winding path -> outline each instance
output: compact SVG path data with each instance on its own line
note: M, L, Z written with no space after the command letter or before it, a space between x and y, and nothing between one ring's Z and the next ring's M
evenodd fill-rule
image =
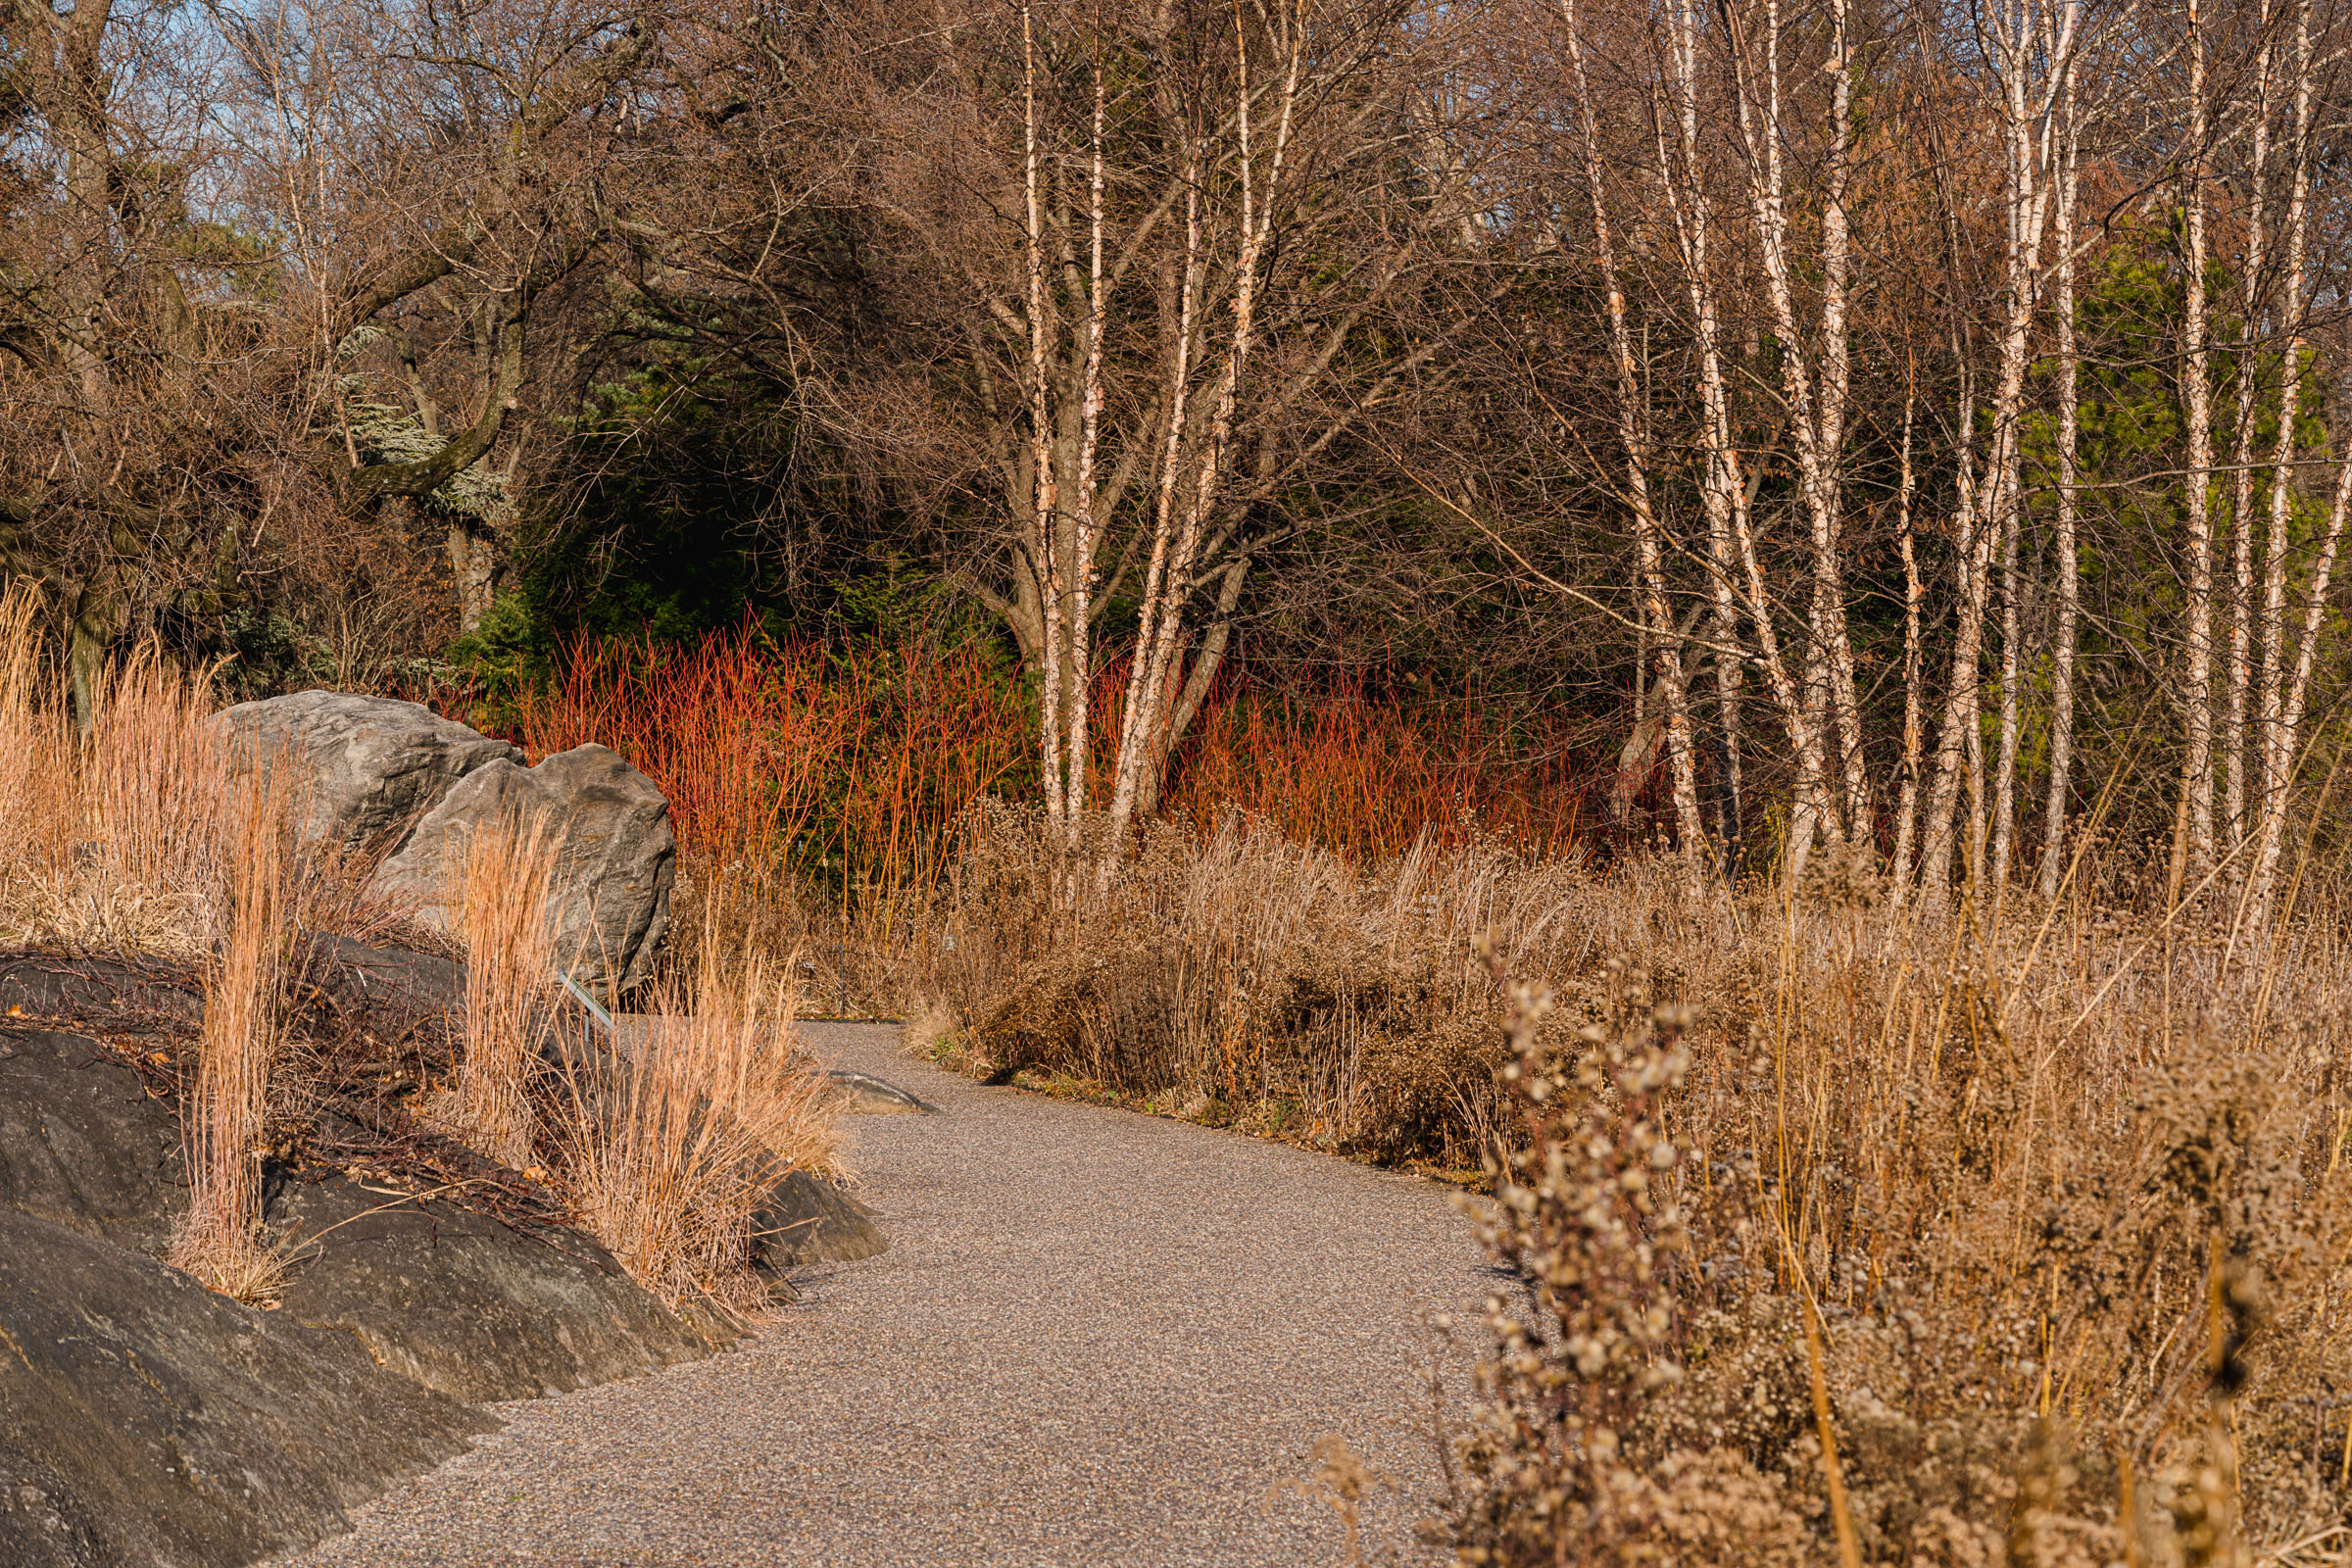
M1344 1538L1328 1505L1288 1490L1319 1437L1337 1433L1395 1482L1396 1500L1373 1509L1380 1552L1425 1507L1437 1482L1428 1383L1435 1349L1419 1313L1469 1308L1491 1288L1466 1223L1433 1184L1235 1135L973 1083L899 1056L887 1026L809 1025L816 1054L889 1079L946 1107L946 1116L864 1116L854 1123L865 1200L880 1211L893 1248L876 1259L803 1274L804 1302L738 1351L623 1384L500 1408L509 1425L475 1449L378 1500L348 1535L288 1562L310 1568L390 1565L740 1565L744 1568L1200 1568L1341 1562Z

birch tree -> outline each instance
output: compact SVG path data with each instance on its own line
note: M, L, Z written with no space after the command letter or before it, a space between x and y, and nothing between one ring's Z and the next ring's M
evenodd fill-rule
M2056 252L2052 303L2057 415L2056 486L2052 497L2053 540L2057 581L2052 647L2050 738L2038 891L2044 901L2059 897L2067 848L2068 808L2075 741L2075 684L2081 587L2077 517L2080 444L2081 360L2076 333L2077 214L2082 130L2075 83L2070 79L2061 92L2062 165L2053 223Z
M2181 176L2185 249L2180 381L2187 436L2182 491L2185 523L2184 626L2180 698L2183 738L2180 785L2183 842L2176 847L2176 857L2191 879L2205 875L2215 858L2212 685L2214 552L2209 501L2213 463L2210 382L2206 160L2210 154L2212 112L2206 30L2197 0L2187 0L2185 16L2188 47L2187 122Z
M1615 369L1618 438L1625 457L1625 498L1633 520L1638 594L1643 611L1644 641L1652 647L1686 883L1694 895L1704 828L1699 813L1685 674L1675 619L1666 598L1660 527L1651 504L1648 438L1643 426L1642 399L1604 189L1597 128L1574 0L1559 0L1581 140L1581 161L1592 226L1592 243L1607 303L1610 350Z
M2031 340L2040 294L2043 244L2058 184L2057 117L2081 41L2081 12L2074 0L1997 9L1984 16L2002 152L2003 285L1993 391L1986 410L1987 438L1974 451L1965 434L1959 456L1953 532L1960 572L1959 602L1925 830L1920 884L1923 898L1939 904L1948 890L1962 772L1978 740L1981 655L1995 545L2006 530L2001 523L2019 481L2018 452ZM1973 413L1964 403L1958 423L1965 432L1973 429ZM1971 875L1983 875L1984 866L1972 862Z

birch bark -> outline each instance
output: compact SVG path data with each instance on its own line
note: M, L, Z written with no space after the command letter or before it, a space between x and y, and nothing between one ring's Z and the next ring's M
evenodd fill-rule
M2274 53L2268 3L2260 11L2261 37L2256 62L2256 114L2251 138L2246 242L2242 271L2234 440L2232 462L2230 639L2227 659L2227 711L2220 747L2225 779L2221 830L2232 845L2247 831L2248 732L2252 676L2254 497L2255 477L2254 445L2260 359L2254 336L2262 308L2268 233L2267 182L2273 105Z
M2057 488L2053 498L2057 597L2052 640L2052 701L2050 753L2038 890L2044 902L2057 899L2064 865L2075 734L2075 675L2080 599L2080 566L2077 536L2077 500L2080 411L2080 357L2075 322L2076 207L2079 191L2080 130L2072 82L2062 94L2063 165L2053 226L2057 253L2053 305L2058 411Z
M2310 0L2303 0L2297 10L2293 167L2287 210L2279 331L2283 338L2267 534L2262 625L2260 765L2261 829L2252 869L2253 889L2249 906L2255 912L2258 931L2268 922L2284 817L2290 795L2303 698L2343 515L2341 489L2310 591L2289 719L2289 694L2281 690L2296 420L2301 391L2301 336L2312 158L2313 55Z
M2067 0L2050 14L2058 20L2043 33L2032 9L1990 14L1986 31L1997 78L2004 156L2005 257L2004 310L1987 440L1980 463L1970 430L1974 416L1964 395L1954 528L1959 564L1959 605L1929 807L1921 879L1922 896L1931 906L1942 903L1949 881L1958 801L1964 773L1970 788L1970 865L1972 877L1983 875L1984 779L1979 714L1984 625L1988 605L1993 551L2003 531L2000 521L2019 472L2017 454L2032 327L2037 305L2040 260L2055 182L2049 136L2055 105L2071 75L2081 16L2077 0Z
M1792 874L1801 874L1826 804L1821 741L1783 652L1755 544L1748 493L1732 416L1721 343L1721 313L1711 261L1711 205L1700 165L1696 118L1695 24L1689 0L1672 11L1671 54L1680 163L1660 151L1662 186L1671 217L1698 347L1707 465L1704 502L1709 523L1709 562L1718 650L1718 694L1726 718L1727 752L1737 769L1742 667L1721 650L1740 650L1739 606L1742 599L1755 631L1756 655L1797 765L1794 808L1785 855Z
M1616 373L1618 435L1625 454L1627 496L1633 515L1639 588L1643 608L1644 640L1653 652L1686 885L1695 894L1704 827L1698 808L1686 686L1677 630L1665 595L1659 528L1650 499L1648 447L1642 421L1642 394L1603 185L1597 129L1574 0L1559 0L1582 137L1582 162L1610 322L1610 339Z
M2205 34L2198 0L2187 0L2190 64L2187 166L2183 172L2186 238L2181 384L2188 439L2183 507L2186 527L2185 630L2181 703L2184 739L2180 786L2185 834L2184 862L2191 881L2203 877L2215 859L2212 680L2212 602L2214 556L2209 504L2212 466L2211 400L2208 358L2207 198L2204 169L2210 135L2210 94Z

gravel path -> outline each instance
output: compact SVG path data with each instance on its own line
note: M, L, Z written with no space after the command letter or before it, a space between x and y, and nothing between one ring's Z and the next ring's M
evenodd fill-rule
M1434 1348L1418 1314L1473 1306L1491 1288L1466 1224L1433 1184L1239 1136L977 1084L900 1057L887 1026L815 1025L808 1030L817 1054L886 1078L947 1108L946 1116L862 1116L854 1123L865 1200L881 1211L893 1248L877 1259L805 1274L804 1302L739 1351L625 1384L501 1407L508 1428L372 1506L349 1535L291 1561L312 1568L380 1565L706 1564L767 1568L1307 1566L1344 1560L1343 1536L1329 1505L1280 1489L1307 1472L1308 1448L1335 1432L1398 1485L1373 1521L1382 1549L1426 1503L1436 1480L1428 1387Z

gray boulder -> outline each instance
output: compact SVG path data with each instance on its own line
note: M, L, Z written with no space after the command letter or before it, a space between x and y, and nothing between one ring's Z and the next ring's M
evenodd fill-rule
M232 707L220 715L234 756L247 762L282 756L297 766L300 783L307 793L303 837L354 851L386 841L396 850L417 818L436 805L458 781L494 760L520 764L524 755L515 747L437 715L422 705L384 698L328 691L308 691Z
M555 879L556 960L559 966L596 994L618 995L634 989L651 974L668 931L670 894L675 872L675 844L666 802L651 781L604 746L589 744L550 757L531 768L497 760L468 773L425 815L404 849L381 868L376 886L389 894L416 902L419 918L446 930L456 925L445 871L470 832L483 824L542 817L563 833Z

